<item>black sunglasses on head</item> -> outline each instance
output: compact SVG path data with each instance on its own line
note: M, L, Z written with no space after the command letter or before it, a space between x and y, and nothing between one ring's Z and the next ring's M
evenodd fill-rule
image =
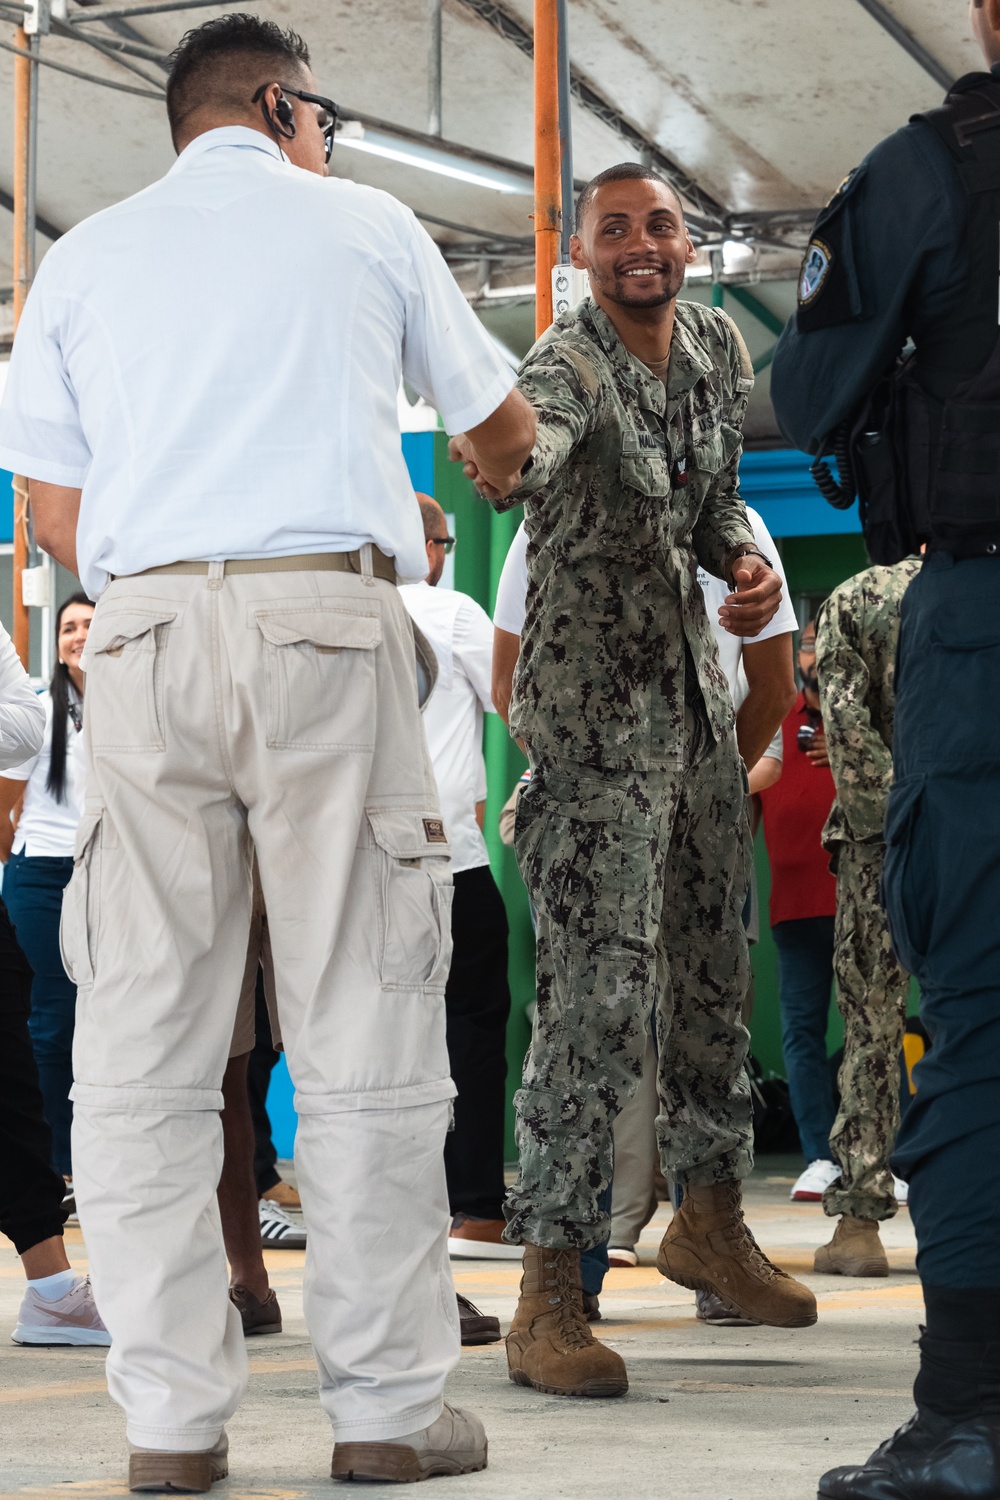
M278 84L283 94L290 95L304 102L319 106L321 112L317 118L325 143L325 159L328 164L331 158L338 114L337 105L331 99L306 92L290 86ZM262 96L270 85L265 83L256 91L251 101L255 104L262 101Z

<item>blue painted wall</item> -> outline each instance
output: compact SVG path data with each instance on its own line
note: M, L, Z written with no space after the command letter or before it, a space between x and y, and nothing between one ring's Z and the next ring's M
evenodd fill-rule
M0 468L0 543L10 543L13 538L13 476L7 471Z

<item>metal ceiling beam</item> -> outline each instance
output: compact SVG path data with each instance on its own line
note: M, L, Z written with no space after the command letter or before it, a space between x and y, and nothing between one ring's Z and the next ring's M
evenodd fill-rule
M886 7L882 0L857 0L862 7L912 59L942 87L948 92L955 81L951 74L913 35Z
M35 225L37 230L50 240L54 242L62 236L63 231L46 218L36 213L35 218ZM0 206L10 212L14 213L14 199L12 193L0 186Z
M658 143L635 126L576 70L571 70L571 93L580 105L594 115L652 165L656 166L694 209L694 215L688 215L694 226L707 229L724 227L727 211L723 205L659 147ZM494 0L458 0L461 4L529 58L534 58L533 36L518 20Z

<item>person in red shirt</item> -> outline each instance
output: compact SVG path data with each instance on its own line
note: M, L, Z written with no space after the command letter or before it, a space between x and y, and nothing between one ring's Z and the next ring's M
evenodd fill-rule
M792 1190L793 1201L817 1201L840 1171L831 1158L829 1139L835 1116L833 1083L826 1050L826 1035L831 1002L836 884L820 837L836 793L825 745L816 668L816 624L811 619L802 630L798 658L802 689L782 727L783 767L780 779L760 794L765 838L771 869L770 920L778 957L783 1049L791 1103L807 1165Z

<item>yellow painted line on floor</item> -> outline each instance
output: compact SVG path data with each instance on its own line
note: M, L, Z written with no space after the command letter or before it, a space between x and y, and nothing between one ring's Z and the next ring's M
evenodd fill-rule
M103 1378L99 1380L57 1382L46 1385L35 1385L0 1391L0 1405L14 1404L39 1400L48 1400L106 1392L106 1383Z

